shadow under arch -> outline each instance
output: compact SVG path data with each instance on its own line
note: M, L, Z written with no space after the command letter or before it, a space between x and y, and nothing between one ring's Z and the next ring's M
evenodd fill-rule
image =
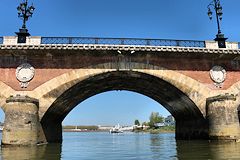
M61 123L66 116L73 108L86 99L97 94L108 91L115 90L126 90L136 92L152 98L166 108L174 117L176 121L176 139L203 139L208 138L207 123L204 117L198 107L193 103L189 97L180 90L171 84L161 79L151 75L139 72L131 71L113 71L100 74L93 76L81 81L73 86L67 90L59 97L53 103L46 112L41 120L43 131L48 142L62 142L62 128Z

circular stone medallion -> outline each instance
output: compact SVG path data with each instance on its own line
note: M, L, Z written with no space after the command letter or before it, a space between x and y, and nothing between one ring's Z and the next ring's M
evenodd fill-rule
M18 80L19 81L23 83L29 82L33 78L35 74L35 70L33 66L32 66L28 63L24 63L20 65L19 65L16 70L16 77Z
M221 66L214 66L210 71L210 76L212 80L216 83L220 84L224 82L226 78L226 70Z

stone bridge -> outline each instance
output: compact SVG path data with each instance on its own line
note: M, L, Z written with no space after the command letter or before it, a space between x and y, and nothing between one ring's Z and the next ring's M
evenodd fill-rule
M191 45L179 45L179 43L190 43L185 41L176 41L176 45L167 44L163 45L159 44L151 45L152 40L146 40L146 44L140 44L126 43L129 39L122 40L112 39L111 44L100 42L101 39L96 39L92 42L85 43L81 42L73 42L73 38L58 42L59 38L54 38L48 43L44 41L52 38L32 37L27 37L27 42L23 44L17 44L17 37L4 37L0 46L0 105L5 113L5 120L2 143L6 145L24 145L62 141L62 122L69 112L80 103L90 97L103 92L114 90L126 90L140 93L154 99L166 108L176 119L176 139L196 139L229 140L238 141L240 136L238 111L240 86L240 51L238 43L227 43L227 48L219 49L216 41L195 42ZM196 43L202 43L204 46L195 46Z

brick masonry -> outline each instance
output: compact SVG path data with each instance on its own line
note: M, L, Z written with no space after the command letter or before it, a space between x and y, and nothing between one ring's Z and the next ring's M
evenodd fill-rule
M204 90L211 93L215 91L223 92L230 88L240 80L240 70L238 50L225 49L177 48L172 47L148 48L133 48L137 50L134 54L129 53L132 49L130 46L130 50L123 48L104 49L104 47L99 49L82 49L85 47L79 49L72 46L51 46L37 46L33 47L29 46L18 46L0 47L0 76L0 81L4 89L5 93L0 93L5 98L13 94L21 93L25 93L42 98L45 88L56 86L49 81L56 79L61 79L61 83L67 83L70 81L60 78L75 72L80 69L89 70L89 76L91 76L91 69L110 70L126 69L131 70L142 70L143 72L150 71L168 74L167 72L171 72L170 77L165 80L174 85L191 97L194 92L189 93L195 85L197 89ZM16 69L20 64L28 62L35 68L35 75L27 88L21 88L17 79L16 78ZM227 77L221 89L216 87L210 77L209 72L214 65L221 65L227 70ZM178 76L175 75L184 75L184 87L175 85L180 81ZM189 78L195 81L194 85L189 86ZM200 100L196 100L204 107L205 103ZM120 55L116 49L124 49ZM5 103L0 101L0 105ZM46 89L50 92L51 89Z
M143 47L135 48L135 53L131 54L132 47L127 48L122 46L103 46L99 48L96 46L76 46L54 45L26 46L0 46L0 85L1 89L0 94L0 104L5 111L5 100L11 95L26 95L39 100L39 116L47 141L61 141L61 122L76 104L97 93L113 89L127 89L145 94L163 104L177 120L177 137L185 139L190 139L208 136L207 123L205 119L206 113L206 98L228 93L235 95L239 94L240 85L239 81L240 79L239 50L223 49L183 48L165 47ZM30 63L35 69L35 75L27 88L21 88L15 74L17 66L23 63ZM209 72L214 65L221 65L227 70L227 77L221 89L216 87L210 77ZM54 122L53 126L59 126L55 128L49 128L49 122ZM57 133L56 140L52 139ZM121 49L121 54L117 52ZM185 127L185 130L180 129Z
M31 91L48 81L56 77L69 72L75 69L87 68L110 69L115 69L117 68L116 64L122 61L127 66L131 66L132 62L141 64L143 65L132 66L132 69L154 69L163 68L181 73L205 85L210 89L217 90L225 90L229 88L234 84L240 80L240 68L239 61L237 59L238 55L211 54L183 53L161 52L137 52L132 55L128 53L119 56L116 51L99 51L91 50L87 51L83 50L0 50L0 76L0 81L4 83L16 91ZM20 86L15 74L17 66L25 62L30 63L35 68L36 72L35 76L29 85L27 89L22 89ZM213 82L210 77L209 72L214 65L221 65L227 70L227 77L222 88L215 87ZM111 63L111 65L105 66L100 64Z

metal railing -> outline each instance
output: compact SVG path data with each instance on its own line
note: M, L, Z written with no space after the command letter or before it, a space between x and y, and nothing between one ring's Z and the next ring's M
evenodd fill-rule
M0 37L0 44L3 44L3 37Z
M148 39L128 38L99 38L81 37L42 37L41 40L41 44L100 44L105 45L103 44L116 45L135 45L154 46L170 46L189 47L198 47L205 48L205 41L185 40L179 40L159 39Z

